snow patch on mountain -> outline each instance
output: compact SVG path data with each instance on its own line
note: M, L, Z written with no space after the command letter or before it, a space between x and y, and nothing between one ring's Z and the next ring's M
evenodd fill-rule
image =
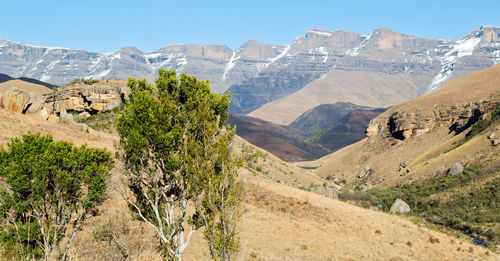
M147 60L154 59L159 57L163 55L162 53L149 53L144 55Z
M307 34L311 33L326 37L330 37L332 34L332 33L327 31L315 29L309 29L306 32Z
M88 77L85 78L89 79L87 78L98 79L102 79L107 75L110 73L111 69L107 69L107 70L102 71L96 74L88 76Z
M459 59L463 57L472 55L475 48L481 41L481 38L477 37L472 37L470 38L466 38L455 41L453 45L449 51L441 58L441 62L442 68L439 74L436 75L433 79L427 90L430 92L442 86L445 81L450 77L454 69L454 65Z
M272 64L281 58L288 54L288 52L290 49L291 45L287 45L289 46L286 46L280 54L274 57L269 59L269 64L268 66Z
M496 65L500 63L500 50L495 51L493 53L494 61L494 65Z
M346 55L353 56L353 57L358 55L360 51L360 49L365 47L370 41L372 37L372 36L371 32L370 34L364 34L360 36L364 38L359 46L356 47L347 51L346 50Z
M243 51L239 48L233 52L233 53L230 59L226 65L225 66L223 74L223 82L226 81L227 77L227 75L230 71L235 65L237 60L241 58L241 51Z

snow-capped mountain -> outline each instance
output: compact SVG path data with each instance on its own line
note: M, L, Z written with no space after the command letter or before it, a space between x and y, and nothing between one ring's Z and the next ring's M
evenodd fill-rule
M332 76L340 72L370 72L381 76L406 75L418 86L408 91L403 87L393 90L394 93L408 92L404 99L413 98L438 88L450 80L468 73L500 63L500 27L484 26L459 40L446 40L426 39L393 32L387 29L376 29L368 35L339 30L333 32L324 30L308 29L305 34L298 37L289 45L273 45L251 41L247 41L234 51L224 45L178 45L168 46L149 52L143 52L133 47L124 47L112 53L100 53L56 47L40 47L0 39L0 72L15 77L30 77L54 84L62 85L75 78L117 79L126 79L130 76L153 80L159 68L168 68L194 75L201 79L210 79L212 89L218 92L223 92L229 89L232 94L231 111L238 113L250 113L263 105L298 92L308 86L321 83L343 81L344 79ZM363 105L381 106L385 104L380 100L385 99L390 103L395 102L388 98L391 94L385 93L385 98L378 97L379 103L366 101ZM372 90L380 87L381 82L365 82ZM321 104L319 100L311 103Z

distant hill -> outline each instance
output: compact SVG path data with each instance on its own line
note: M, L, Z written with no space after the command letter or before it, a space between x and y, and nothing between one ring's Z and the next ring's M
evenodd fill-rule
M251 143L268 151L282 159L288 161L301 161L317 159L327 154L365 138L365 128L369 121L386 109L373 109L369 107L360 106L350 103L337 103L335 104L327 104L318 106L302 115L290 125L286 126L273 123L249 116L231 114L227 123L231 126L237 125L237 134Z
M287 126L298 129L310 136L317 132L329 127L338 121L350 112L357 110L370 110L374 108L363 106L359 106L349 102L339 102L332 104L325 104L319 105L309 110L300 116Z
M249 142L268 151L281 159L288 161L299 161L316 159L329 153L329 151L325 150L314 144L307 143L303 139L307 136L299 130L289 127L271 123L258 119L252 117L232 114L231 113L227 123L231 126L237 125L237 134Z
M2 83L8 81L15 79L5 74L0 74L0 83Z
M359 141L365 138L365 131L366 127L370 121L386 109L375 109L373 110L356 110L348 112L347 114L332 125L320 131L315 135L309 139L310 142L321 145L325 149L333 152L347 146Z
M57 86L52 84L51 84L34 79L29 78L25 77L15 78L9 76L5 74L0 74L0 92L4 92L11 87L16 87L25 90L29 92L35 92L42 93L50 91L53 88Z

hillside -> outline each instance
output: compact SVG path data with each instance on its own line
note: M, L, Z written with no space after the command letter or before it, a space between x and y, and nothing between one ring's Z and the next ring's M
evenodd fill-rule
M245 189L245 199L242 205L244 212L240 226L241 250L237 260L324 260L328 259L343 260L357 260L361 259L380 260L399 260L403 259L426 260L436 259L445 260L498 260L498 255L484 248L472 245L466 238L443 234L427 228L425 224L416 224L405 218L364 209L309 192L273 182L273 177L265 176L280 173L296 184L321 184L321 180L306 172L270 156L261 156L256 162L263 162L263 173L251 169L241 171ZM112 185L108 193L108 198L104 201L95 215L85 221L77 237L72 252L76 260L122 259L126 256L131 259L152 260L160 260L153 233L147 225L132 218L125 203L117 192L111 188L124 186L123 167L119 164L114 170L110 181ZM69 140L78 144L86 143L90 146L102 147L112 150L115 136L92 131L87 133L60 123L52 123L39 118L0 110L0 142L4 145L11 137L16 137L28 131L47 133L53 134L56 140ZM206 246L202 239L202 231L197 231L183 259L188 260L202 260L206 258ZM245 147L251 146L240 140L234 145L248 151ZM113 241L100 236L104 233L114 233ZM249 155L266 153L256 148L250 150Z
M33 92L39 94L46 93L52 91L50 90L56 86L51 84L50 84L34 79L22 77L16 79L4 74L0 74L0 93L6 92L10 87L15 87L22 90L29 92Z
M497 214L499 207L498 182L500 182L500 147L495 145L500 134L500 66L495 66L460 78L427 95L390 108L371 121L367 128L368 138L344 148L317 161L298 164L301 166L318 167L314 172L321 177L331 176L361 190L353 194L345 192L343 196L346 200L352 200L366 206L373 204L386 210L396 197L406 199L415 210L414 214L431 222L466 231L487 241L493 248L500 243L500 218ZM464 167L464 171L454 175L448 174L453 164L459 164ZM467 213L475 213L472 217Z
M467 113L474 109L475 101L487 101L492 99L500 90L498 83L500 79L500 65L465 76L452 82L437 90L424 96L392 107L371 121L367 128L367 135L372 136L315 162L325 166L318 169L316 173L323 175L336 170L343 172L346 177L355 180L355 169L364 164L372 164L374 169L380 169L379 174L398 176L394 170L398 168L400 161L407 159L416 158L420 155L425 155L436 149L443 149L443 145L452 143L463 137L465 133L457 135L449 129L455 122L460 119L459 115L463 113L462 122L468 120L467 116L473 117ZM402 141L392 136L406 130L409 138ZM441 115L448 118L440 119ZM380 154L377 149L385 152ZM353 158L348 161L343 161L348 158ZM461 105L465 103L465 108ZM343 162L347 164L337 164Z
M228 121L229 126L237 125L237 134L249 142L268 151L280 158L287 161L300 161L316 159L327 154L330 151L322 149L317 145L308 143L303 140L307 137L305 133L297 129L268 122L248 116L230 114Z
M309 136L319 131L329 127L334 123L335 123L343 117L348 113L355 110L368 110L373 108L363 106L359 106L352 103L344 102L340 102L333 104L322 104L315 107L307 111L298 117L291 123L287 126L294 128L299 129L303 131Z
M383 109L377 109L373 110L357 110L351 111L331 125L318 132L309 139L310 143L318 144L323 148L333 152L347 146L357 142L365 138L365 130L368 123L379 114L385 110Z

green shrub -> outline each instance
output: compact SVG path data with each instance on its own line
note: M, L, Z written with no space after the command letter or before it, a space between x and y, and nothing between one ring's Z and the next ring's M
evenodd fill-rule
M9 253L19 259L36 259L47 258L62 238L67 237L71 238L62 253L66 252L81 223L87 215L105 195L108 174L113 165L113 160L110 153L102 149L89 148L85 145L78 147L67 141L54 141L51 136L41 136L37 134L27 134L19 138L12 139L7 150L0 149L0 176L7 186L0 189L0 218L3 224L0 230L0 245ZM67 228L71 222L75 228L71 233Z

